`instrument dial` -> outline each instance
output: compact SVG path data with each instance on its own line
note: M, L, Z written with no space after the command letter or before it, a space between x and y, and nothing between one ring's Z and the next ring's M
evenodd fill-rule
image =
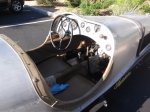
M71 24L73 28L73 30L76 30L78 25L77 24L74 20L70 22L72 23Z
M110 44L107 44L106 46L106 50L109 51L112 49Z
M85 23L83 21L81 24L81 28L84 28L85 27Z
M90 27L88 27L90 26L86 27L86 32L90 32Z
M94 27L94 31L97 32L99 32L101 27L100 25L95 25Z

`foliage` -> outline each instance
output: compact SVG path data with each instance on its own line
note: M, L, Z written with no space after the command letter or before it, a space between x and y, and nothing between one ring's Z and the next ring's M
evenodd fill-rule
M74 7L78 7L80 5L81 1L82 0L67 0L68 7L69 6Z
M150 4L143 4L143 8L142 6L141 10L144 14L145 13L150 13Z
M81 13L87 15L100 15L100 13L101 9L105 9L112 10L113 14L114 15L131 14L135 13L137 14L146 13L150 13L150 2L146 3L146 2L150 0L82 0L80 6Z
M130 14L134 13L139 14L141 12L141 8L143 7L144 0L116 0L115 2L111 7L113 11L113 15L118 15L127 14L125 13Z
M92 1L93 0L89 1L82 1L81 5L80 3L81 12L82 14L89 15L96 15L99 13L96 13L100 10L98 9L103 9L107 8L114 3L114 0L98 0Z

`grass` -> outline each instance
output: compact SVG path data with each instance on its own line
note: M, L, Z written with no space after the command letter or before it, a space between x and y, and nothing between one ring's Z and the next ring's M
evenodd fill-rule
M79 13L85 15L102 15L100 14L109 15L119 15L136 13L137 14L141 14L150 13L150 1L148 0L65 0L65 3L62 4L68 3L67 4L68 6L67 11L72 12ZM46 5L51 6L53 2L53 0L36 0L39 4L43 4ZM53 4L54 6L56 5L54 4ZM107 12L109 13L104 13Z
M116 0L116 1L111 7L113 11L113 15L117 15L130 14L134 13L139 14L141 13L141 10L140 10L143 6L143 4L144 0L130 0L132 1L128 0Z
M98 0L94 3L92 3L85 1L80 4L81 13L85 15L98 15L99 10L102 9L108 8L108 7L114 3L114 0Z

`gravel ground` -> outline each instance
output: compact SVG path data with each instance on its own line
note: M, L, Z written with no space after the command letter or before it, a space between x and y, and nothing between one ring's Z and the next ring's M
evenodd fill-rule
M58 3L55 3L54 6L46 6L37 4L37 2L35 1L25 1L25 5L26 5L37 8L43 9L50 12L55 13L53 15L55 16L62 13L67 12L79 13L78 9L76 8L70 8L66 6L62 3L62 1Z

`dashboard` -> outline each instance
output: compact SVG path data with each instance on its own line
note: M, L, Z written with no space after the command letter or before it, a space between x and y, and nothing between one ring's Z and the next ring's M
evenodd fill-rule
M61 34L62 36L65 32L66 31L70 31L70 33L72 36L75 35L83 35L89 38L90 38L96 42L99 46L100 47L98 51L100 55L103 55L104 53L104 51L107 55L112 56L114 51L114 39L112 34L110 30L103 24L97 22L91 21L87 19L81 17L74 14L65 14L57 17L56 18L54 21L54 23L51 30L54 32L58 32L60 36Z

